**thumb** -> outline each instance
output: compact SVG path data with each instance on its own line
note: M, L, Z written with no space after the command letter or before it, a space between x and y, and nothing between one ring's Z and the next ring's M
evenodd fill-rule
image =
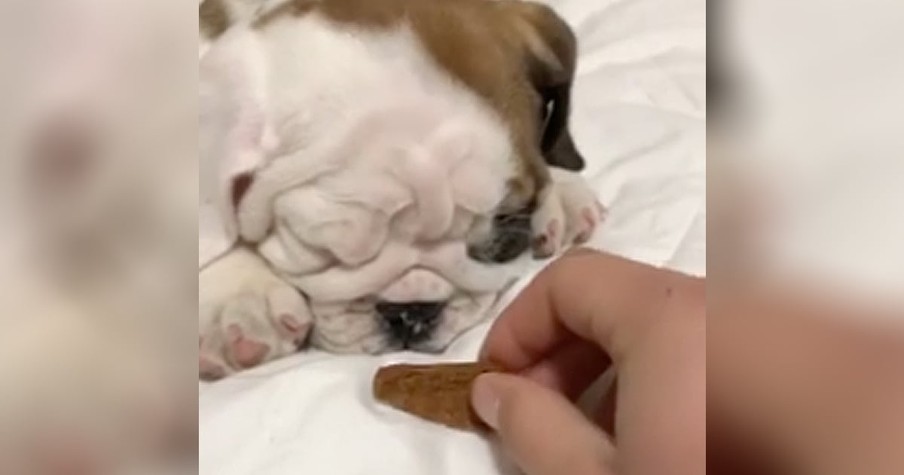
M558 475L564 473L587 475L615 475L609 466L615 449L606 435L588 419L565 397L533 381L512 375L498 374L483 374L474 383L471 395L472 406L479 417L497 433L502 444L518 466L527 475Z

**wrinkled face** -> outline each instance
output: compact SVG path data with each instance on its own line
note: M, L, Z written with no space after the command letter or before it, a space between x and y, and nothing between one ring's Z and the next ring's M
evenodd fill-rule
M583 163L566 129L576 50L575 40L569 28L550 8L531 2L442 2L349 0L287 3L257 18L251 30L231 36L208 56L206 75L229 78L211 82L211 94L237 111L239 124L213 137L228 136L235 166L225 195L232 198L226 209L237 216L236 229L245 242L254 243L276 271L306 295L315 319L311 343L329 351L374 353L405 348L431 352L442 351L452 339L485 317L501 292L524 270L532 243L532 215L549 176L547 164L579 171ZM259 94L228 93L243 81L256 86L242 88ZM247 75L236 77L237 65L243 62ZM210 154L217 157L231 151L228 147Z
M430 352L440 352L458 335L487 316L498 295L520 274L529 258L531 231L531 203L518 202L507 186L514 172L511 162L512 151L503 125L488 114L475 114L466 121L449 122L421 107L402 116L378 117L344 139L353 158L316 179L280 194L273 202L273 230L260 246L260 253L287 279L307 295L315 320L311 343L330 351L374 353L402 349Z

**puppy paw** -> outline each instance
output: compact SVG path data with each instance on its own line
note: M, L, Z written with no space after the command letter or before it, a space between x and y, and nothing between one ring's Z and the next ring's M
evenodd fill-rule
M540 259L548 258L571 246L583 244L590 240L596 230L604 220L607 212L583 178L577 174L554 169L552 181L540 196L539 205L534 215L532 225L534 233L533 249L534 257Z
M564 233L563 213L560 206L546 206L535 214L533 227L534 231L534 235L532 245L534 258L543 259L551 257L557 253L561 246Z
M594 202L584 201L579 196L578 199L568 202L574 207L569 214L573 217L571 221L572 227L571 232L573 237L571 240L572 245L580 245L585 243L590 240L596 230L605 219L607 214L606 208L600 203L594 200Z
M313 321L305 298L294 288L277 277L256 255L244 250L238 250L214 263L200 274L199 378L209 380L219 379L238 371L254 367L297 352L306 341Z

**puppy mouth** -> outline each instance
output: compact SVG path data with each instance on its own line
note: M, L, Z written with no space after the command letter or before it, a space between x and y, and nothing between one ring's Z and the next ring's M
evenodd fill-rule
M325 304L312 306L315 322L311 340L315 347L337 353L353 353L382 354L408 350L422 353L435 354L441 353L463 333L475 326L489 314L490 305L498 299L498 294L471 295L467 293L457 292L448 299L440 301L414 301L394 302L367 297L343 304Z

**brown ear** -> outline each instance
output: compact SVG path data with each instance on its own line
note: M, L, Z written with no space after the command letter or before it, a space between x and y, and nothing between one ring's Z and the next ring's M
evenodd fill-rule
M199 5L199 30L202 36L208 39L214 39L220 36L229 28L232 21L227 7L223 0L203 0Z
M502 5L510 12L515 33L524 56L529 77L541 100L540 114L542 139L541 146L544 157L549 165L575 171L583 170L585 162L575 145L568 126L572 85L576 68L577 50L577 39L568 24L550 7L538 3L519 1L509 1Z

